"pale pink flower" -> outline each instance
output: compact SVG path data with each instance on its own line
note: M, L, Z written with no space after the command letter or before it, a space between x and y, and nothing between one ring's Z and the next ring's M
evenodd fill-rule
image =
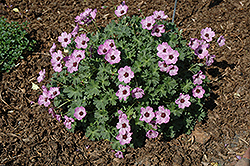
M85 108L81 106L82 107L77 107L75 110L75 111L74 115L76 119L81 120L85 117L87 113L86 112Z
M85 35L87 34L81 34L81 35L76 37L75 42L76 42L76 46L78 49L83 48L83 49L87 48L87 43L89 40L89 38Z
M65 66L68 67L68 69L67 67L68 72L73 73L74 71L78 71L78 66L80 61L79 58L78 58L74 56L70 56L68 61L66 61Z
M58 37L58 41L61 43L62 47L66 48L69 43L71 43L71 36L73 35L69 34L66 34L68 33L64 32L61 34L62 35Z
M124 99L125 102L127 98L130 94L130 86L126 85L127 86L124 86L120 84L119 86L119 90L117 91L116 96L119 97L119 101L120 100Z
M124 68L120 68L118 71L119 75L118 76L119 81L122 81L120 82L124 81L125 83L129 83L134 76L134 73L129 66L125 66Z
M123 4L119 5L115 11L116 16L119 17L120 17L126 14L128 9L128 8L127 4L126 6L124 2Z
M40 83L45 77L45 69L44 69L39 72L39 76L37 77L37 81Z

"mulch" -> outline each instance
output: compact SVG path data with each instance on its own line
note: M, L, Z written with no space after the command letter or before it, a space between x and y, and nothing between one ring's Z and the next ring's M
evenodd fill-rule
M65 1L55 0L0 0L0 16L4 16L9 21L17 21L21 23L26 20L31 23L28 25L30 36L39 42L33 52L26 54L24 59L18 61L16 67L9 72L0 74L0 165L184 165L234 165L238 160L237 156L242 156L250 143L250 120L249 102L250 96L249 92L250 86L250 40L249 36L250 32L249 17L250 4L249 0L178 0L175 22L179 28L183 30L183 35L187 40L194 37L199 38L201 29L211 27L218 37L223 34L226 39L226 45L220 48L216 47L209 53L216 55L215 63L207 69L207 74L211 82L209 86L212 90L208 105L207 117L203 122L197 123L194 131L189 135L183 134L169 141L165 141L160 138L146 141L145 146L135 149L127 147L124 159L115 158L114 153L108 141L89 141L82 132L70 133L66 130L64 125L51 117L46 108L37 104L38 98L41 92L32 89L32 82L41 86L44 82L39 84L36 79L40 70L46 68L46 81L50 78L53 71L51 67L49 49L63 31L71 32L75 26L74 18L87 8L97 8L97 26L105 26L114 18L114 7L119 5L123 1L85 0L69 0ZM151 15L156 10L164 10L170 21L173 14L174 0L137 0L129 0L125 2L129 7L128 15L139 14L139 7L145 16ZM18 8L20 12L14 12L12 8ZM103 10L101 6L108 6ZM36 102L31 105L31 101Z

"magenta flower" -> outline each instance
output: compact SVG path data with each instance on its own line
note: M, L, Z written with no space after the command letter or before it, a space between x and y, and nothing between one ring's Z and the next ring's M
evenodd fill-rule
M166 109L164 109L164 106L159 106L158 109L159 110L155 112L156 120L156 122L157 124L168 123L170 119L170 110Z
M53 114L54 110L54 108L52 107L48 109L48 113L51 114Z
M119 118L120 119L127 119L127 115L120 110L118 110Z
M167 49L169 50L165 53L167 54L164 54L162 59L164 60L166 64L175 64L178 60L179 55L178 51L171 49Z
M132 139L131 134L132 136L132 133L124 130L120 130L118 135L116 137L117 141L118 139L121 145L129 144Z
M79 58L79 61L85 58L85 50L74 50L72 54L70 55L77 57L75 58Z
M60 94L59 87L50 87L49 93L51 94L51 99L52 99Z
M193 80L194 85L195 84L199 84L198 85L202 84L202 79L205 79L206 76L202 74L204 72L200 71L198 73L192 76Z
M146 123L150 123L151 120L155 117L155 113L153 112L153 108L149 106L148 106L145 108L141 107L141 113L140 111L141 115L139 119L141 121L145 121Z
M119 63L121 59L120 57L120 53L121 53L119 50L115 49L116 50L110 49L106 55L105 56L105 60L107 60L110 64Z
M165 12L163 11L154 11L153 14L153 18L155 19L159 19L157 20L162 19L166 19L169 17L163 13Z
M37 81L40 83L45 77L45 72L46 74L45 69L44 69L39 72L39 76L37 77Z
M157 48L158 51L157 56L161 58L162 58L167 54L168 50L172 50L172 49L168 44L167 42L163 42L163 43L158 45Z
M178 72L179 68L175 65L169 65L167 68L167 74L168 72L170 76L173 76L178 74Z
M61 34L62 35L58 37L58 41L61 43L62 47L66 48L69 43L71 43L71 39L70 41L72 35L70 34L66 34L68 33L64 32Z
M53 66L53 70L56 72L61 72L62 70L62 64L60 63L55 64L51 65Z
M104 43L104 44L108 44L111 48L112 49L114 49L115 51L116 47L113 39L107 39Z
M53 44L49 51L52 56L53 52L55 52L56 46L56 44L54 42Z
M100 45L99 46L97 51L99 55L104 55L108 53L108 52L111 48L111 47L108 42Z
M120 151L119 150L116 154L115 152L115 157L118 158L124 158L123 155L124 154Z
M78 49L83 48L83 49L87 48L87 43L89 40L89 38L85 35L87 34L81 34L80 37L78 37L80 36L76 37L75 42L76 42L76 46Z
M125 102L127 98L130 94L130 86L126 85L127 86L124 86L120 84L119 86L119 90L117 91L116 96L119 97L120 102L123 98Z
M127 66L123 67L125 68L120 68L118 71L119 75L118 76L119 81L122 81L120 82L124 81L125 83L129 83L134 76L134 72L130 70L132 69L131 68Z
M185 107L189 107L191 104L190 100L189 102L190 97L188 94L184 95L185 94L180 93L180 97L174 102L179 105L178 106L178 107L184 109Z
M195 50L199 47L200 43L198 39L196 38L191 38L189 44L188 44L191 49Z
M58 121L60 122L61 120L61 115L57 114L55 116Z
M160 67L160 71L165 72L167 72L168 66L165 62L166 61L158 61L158 66Z
M137 87L131 91L132 95L133 98L137 98L137 99L141 98L145 95L144 90L138 87Z
M150 16L146 17L147 18L141 20L142 28L145 29L151 30L152 29L155 22L154 17L153 16Z
M49 91L46 90L48 89L44 90L42 95L39 96L38 103L39 105L43 105L42 104L46 107L48 107L50 104L51 103L49 99L51 98L51 93L50 95Z
M131 129L129 124L129 120L125 119L126 118L122 118L120 119L119 120L119 121L116 126L116 128L121 130L125 130L129 132Z
M52 53L52 57L51 62L52 65L60 63L63 58L63 55L61 50L57 50L59 51Z
M91 22L91 19L89 17L90 14L92 10L93 9L87 8L84 12L79 15L81 16L78 16L74 19L76 19L75 22L77 22L82 25L87 24ZM92 15L94 14L93 12Z
M192 91L194 97L203 98L203 96L205 92L205 90L200 86L196 86Z
M86 112L85 108L81 106L82 107L77 107L75 110L75 111L74 115L76 119L81 120L85 117L87 113Z
M74 71L78 71L78 65L80 61L79 62L79 58L75 58L77 57L71 55L70 57L69 55L69 59L70 60L66 61L65 66L68 67L68 69L67 67L68 72L73 73Z
M159 133L158 132L153 130L149 130L146 134L146 135L149 139L154 138L156 138L157 137Z
M115 11L116 16L119 17L125 15L127 12L128 8L127 4L126 6L124 2L123 4L119 5Z
M212 41L212 39L215 35L215 32L211 30L213 29L207 27L206 28L201 30L201 38L207 41L208 42Z
M79 24L77 24L71 33L71 34L74 38L77 34L79 30Z
M220 47L224 45L225 45L225 40L224 36L220 36L217 41L217 42L219 46Z
M91 13L90 11L90 15L92 19L95 19L97 11L97 9L94 9Z
M65 115L64 114L65 121L62 123L64 124L66 128L70 129L72 128L71 124L72 126L72 122L74 122L74 119L69 117Z
M157 36L158 37L163 36L161 34L165 32L164 25L163 24L159 25L155 24L157 25L154 25L151 33L152 36Z
M215 55L208 55L206 58L206 65L208 66L213 65L211 64L215 61L213 60L215 57Z
M208 56L208 50L206 49L207 47L207 45L199 45L195 51L194 51L197 56L201 59L203 59L203 58Z

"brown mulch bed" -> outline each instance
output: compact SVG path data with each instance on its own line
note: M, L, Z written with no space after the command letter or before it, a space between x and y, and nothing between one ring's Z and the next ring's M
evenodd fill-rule
M0 0L0 15L12 21L24 22L26 19L29 23L29 33L39 42L33 53L26 55L24 60L19 60L16 67L8 73L3 73L0 78L0 165L185 165L234 165L238 160L236 155L241 156L250 144L250 96L249 92L250 86L250 30L249 19L250 1L244 0L178 0L175 22L178 27L184 31L183 36L187 39L200 36L200 30L206 27L211 27L218 36L224 35L226 39L226 46L220 48L216 47L211 53L216 55L216 62L206 71L211 82L212 96L208 104L209 109L207 117L203 122L196 125L194 132L190 135L183 134L168 142L161 140L147 140L145 146L137 149L127 148L124 159L116 159L108 141L99 141L93 142L84 137L83 133L69 133L62 124L50 116L47 109L37 104L40 92L31 89L32 82L41 86L36 79L40 70L44 68L48 71L45 78L49 79L53 71L51 70L49 50L53 42L57 42L57 38L63 31L72 32L74 24L74 18L87 8L97 8L97 26L105 26L114 16L114 6L118 6L122 1L84 0L6 0ZM171 21L174 5L174 0L169 1L157 0L153 1L147 0L129 0L125 2L129 7L129 15L138 14L138 7L146 16L152 14L156 10L164 10ZM13 8L18 8L20 13L13 12ZM100 8L107 5L105 9ZM29 103L35 101L34 105Z

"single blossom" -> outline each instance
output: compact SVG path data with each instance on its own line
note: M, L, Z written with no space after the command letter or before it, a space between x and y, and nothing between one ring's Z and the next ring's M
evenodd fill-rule
M53 52L55 52L56 46L56 44L54 42L53 44L49 51L52 56Z
M195 84L199 84L198 85L202 84L202 80L205 79L206 76L202 74L204 72L200 71L198 73L192 76L193 80L194 85Z
M51 94L51 99L52 99L59 95L60 94L59 87L50 87L49 93Z
M185 107L189 107L191 104L190 100L189 102L190 96L187 94L185 95L181 93L180 94L179 98L174 102L179 105L178 106L178 107L184 109Z
M108 42L103 44L102 44L98 46L97 54L98 53L100 55L106 55L108 53L111 48L111 47Z
M104 43L104 44L108 44L111 48L112 49L116 50L114 49L116 49L115 43L113 39L107 39Z
M119 17L120 17L126 14L128 9L128 8L127 4L126 6L124 2L123 4L119 5L115 11L116 16Z
M200 43L198 39L196 38L191 38L189 44L188 44L191 49L195 50L199 47Z
M56 51L58 52L53 52L52 55L51 64L53 65L59 63L60 63L63 58L63 55L61 50Z
M157 48L158 51L157 56L161 58L162 58L168 54L166 53L170 50L172 50L172 49L168 44L167 42L163 42L163 43L158 45Z
M77 24L71 33L72 36L75 37L79 31L79 24Z
M157 125L155 120L151 120L148 124L152 126L152 128L156 130L157 129Z
M116 137L117 141L118 139L121 145L129 144L132 139L132 133L125 130L120 130L118 135Z
M119 118L120 119L127 119L127 115L120 110L118 110Z
M157 137L159 133L157 131L153 130L149 130L146 134L146 135L149 139L156 138Z
M58 121L60 122L61 120L61 115L57 114L55 116Z
M165 72L167 72L168 66L165 62L166 61L158 61L158 66L160 67L160 71Z
M165 33L164 25L163 24L159 25L155 24L157 25L154 25L151 33L152 36L161 37L162 35L160 34Z
M170 76L173 76L178 74L178 72L179 68L175 65L170 65L167 67L167 71L165 72L169 73Z
M215 35L215 34L214 30L213 32L211 28L207 27L206 28L201 30L201 38L207 41L208 42L212 41L212 39Z
M153 18L155 19L159 19L157 20L162 19L166 19L169 17L163 13L165 12L163 11L154 11L153 14Z
M75 111L74 115L76 119L81 120L85 117L87 113L86 112L85 108L81 106L82 107L77 107L75 110Z
M125 66L124 68L120 68L118 71L119 75L118 76L119 81L122 81L120 82L124 81L125 83L129 83L134 76L134 73L129 66Z
M225 45L225 40L224 36L220 36L217 41L217 42L219 46L220 47L224 45Z
M39 72L39 76L37 77L37 81L40 83L45 77L45 72L46 74L45 69L44 69Z
M119 150L116 154L115 152L115 157L118 158L124 158L123 155L124 154L120 151Z
M65 115L64 114L65 121L62 123L64 124L66 128L70 129L72 128L71 124L72 126L72 122L74 122L74 119L69 117Z
M200 59L204 59L203 58L208 56L208 54L207 45L199 45L194 52L195 52L195 53Z
M43 92L43 94L39 96L38 103L39 105L43 105L42 104L46 107L48 107L50 104L51 103L49 99L51 98L51 95L47 89L44 89Z
M61 34L62 35L58 37L58 41L61 43L62 47L66 48L68 44L72 43L71 42L71 36L73 35L69 34L66 34L68 33L64 32Z
M129 124L129 120L124 118L119 119L119 122L117 123L116 128L121 130L125 130L129 132L131 129Z
M97 11L97 9L94 9L91 13L90 11L90 15L92 19L95 19Z
M133 98L137 98L137 99L141 98L145 95L144 90L138 87L137 87L131 91L132 95Z
M77 57L75 58L79 58L79 60L81 60L85 58L85 50L74 50L72 54L70 55Z
M126 85L127 86L124 86L120 84L119 86L119 90L117 91L116 95L119 99L120 100L124 99L125 102L127 98L130 94L130 86Z
M81 34L80 36L76 37L75 42L76 42L76 46L78 49L83 48L83 49L87 48L87 43L89 40L89 38L85 35L87 34Z
M206 65L208 66L213 65L211 64L215 61L213 60L215 57L215 55L208 55L206 58Z
M61 72L62 71L62 67L63 67L61 63L56 63L51 66L53 66L53 70L56 72Z
M116 50L110 49L106 55L105 56L105 60L107 60L110 64L119 63L121 59L120 57L120 53L121 53L119 50L115 49Z
M141 107L141 113L140 111L141 115L139 119L141 121L145 121L146 123L150 123L151 120L155 117L155 113L153 112L153 108L149 106L148 106L145 108Z
M169 50L165 53L167 54L164 54L162 58L165 62L167 64L175 64L178 60L179 55L178 51L171 49L167 49Z
M203 96L205 92L205 90L200 86L196 86L192 91L194 97L203 98Z
M168 123L170 119L170 110L166 109L164 109L164 106L159 106L158 109L159 110L155 112L156 120L156 122L157 124Z
M68 72L73 73L74 71L78 71L78 67L80 60L79 62L79 58L75 58L77 57L71 55L70 57L69 55L69 59L70 60L66 61L65 66L68 67L68 69L67 67Z
M147 18L141 20L142 28L145 29L151 30L153 28L155 21L154 17L153 16L150 16L146 17Z

